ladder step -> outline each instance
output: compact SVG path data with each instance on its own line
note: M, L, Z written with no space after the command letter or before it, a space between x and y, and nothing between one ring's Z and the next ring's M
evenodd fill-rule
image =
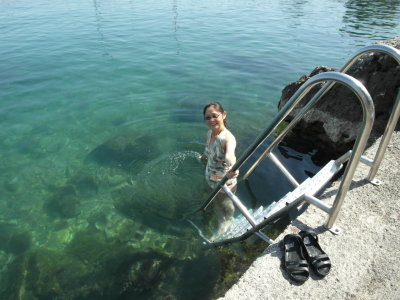
M261 206L255 210L249 209L250 213L256 221L256 224L260 224L264 219L284 208L288 204L294 201L305 194L314 195L324 187L329 181L340 169L343 166L332 159L316 174L312 177L308 178L292 191L283 196L278 202L274 202L267 207ZM251 225L243 215L239 215L233 219L230 227L227 231L213 241L218 242L239 237L243 235L248 231L253 229Z

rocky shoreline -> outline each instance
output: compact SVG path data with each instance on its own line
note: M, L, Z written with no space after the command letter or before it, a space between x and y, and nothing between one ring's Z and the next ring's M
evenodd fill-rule
M285 139L294 149L304 144L317 145L320 152L324 152L324 156L336 158L352 148L362 121L362 108L355 96L346 86L335 85L328 93L321 98L296 126L290 136ZM397 92L400 87L400 65L390 56L379 53L364 54L346 73L362 81L370 93L375 105L375 120L369 143L369 147L383 132L396 98ZM289 84L283 89L281 98L277 109L281 109L302 84L314 75L324 72L336 70L323 66L318 66L308 75L304 75L298 80ZM315 94L322 84L313 89L302 101L287 118L289 122L300 108L304 106L305 102ZM380 43L400 49L400 36ZM399 124L396 130L400 129Z

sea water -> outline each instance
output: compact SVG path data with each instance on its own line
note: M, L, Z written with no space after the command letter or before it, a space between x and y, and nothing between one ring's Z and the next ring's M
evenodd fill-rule
M183 217L199 208L209 193L202 180L204 166L196 157L203 152L207 128L203 121L202 107L210 101L220 101L228 113L229 127L238 140L237 156L249 146L277 112L277 104L283 87L319 65L340 68L359 48L399 35L400 1L271 1L208 1L175 0L143 1L125 0L59 1L0 0L0 294L2 299L182 299L207 299L223 293L246 268L240 257L205 248L201 238ZM247 205L266 205L278 199L289 189L289 183L269 164L265 162L250 181L251 188L237 190ZM286 147L278 154L299 181L319 168L310 159L311 153L300 153Z

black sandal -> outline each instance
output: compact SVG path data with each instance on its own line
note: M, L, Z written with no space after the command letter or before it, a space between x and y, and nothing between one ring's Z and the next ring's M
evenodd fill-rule
M326 276L329 272L331 268L331 263L329 258L327 254L323 251L318 242L318 238L315 232L311 231L300 231L300 235L302 239L302 242L305 256L308 262L315 273L322 277Z
M295 281L303 283L309 278L309 271L307 262L304 257L302 249L302 240L300 236L296 234L289 234L284 237L283 242L283 247L285 252L284 255L284 265L289 277Z

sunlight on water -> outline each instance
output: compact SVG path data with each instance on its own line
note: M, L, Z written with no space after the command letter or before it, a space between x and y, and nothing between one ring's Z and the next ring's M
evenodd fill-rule
M203 179L205 166L196 158L203 152L207 126L203 123L202 108L209 101L220 100L228 113L229 127L238 140L237 156L241 154L276 113L282 87L321 64L338 68L361 47L399 34L400 6L398 1L250 1L122 1L0 0L0 7L0 259L0 299L209 299L219 296L249 264L254 254L238 245L234 249L224 248L236 265L233 272L217 249L207 250L197 232L183 217L196 210L209 195ZM247 205L266 205L282 196L288 190L288 183L265 161L249 189L239 184L238 194ZM308 156L312 153L300 153L283 147L279 155L292 158L284 160L298 178L303 178L317 169Z

